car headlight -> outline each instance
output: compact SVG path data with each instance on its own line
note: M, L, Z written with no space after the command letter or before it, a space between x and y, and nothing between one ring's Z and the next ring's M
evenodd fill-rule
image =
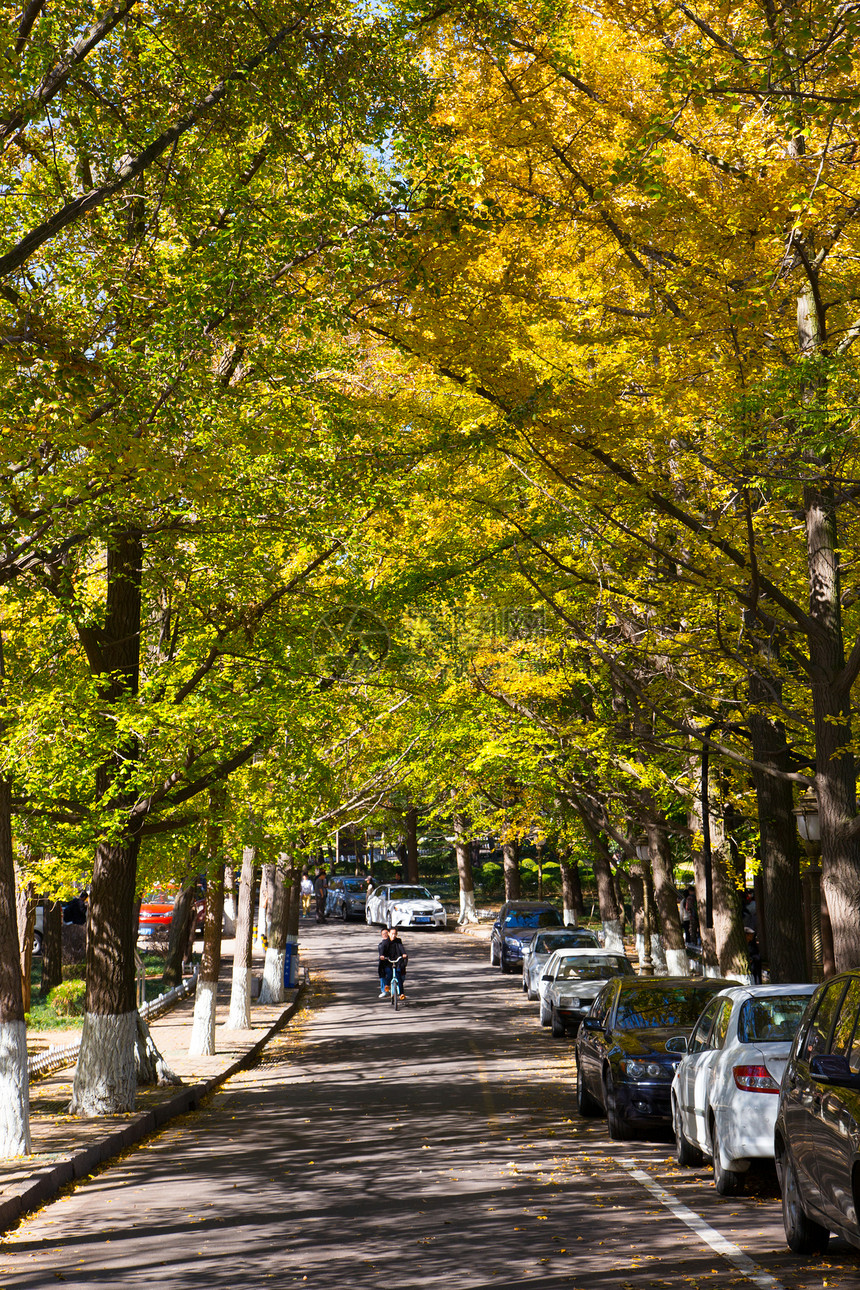
M558 999L561 1006L572 1008L578 1008L580 1005L580 999L575 996L563 995Z
M513 937L507 937L506 942L507 946L513 949L522 950L523 946L520 939Z
M625 1061L621 1064L629 1078L635 1081L652 1080L662 1080L668 1082L673 1078L674 1068L658 1062L649 1062L634 1059Z

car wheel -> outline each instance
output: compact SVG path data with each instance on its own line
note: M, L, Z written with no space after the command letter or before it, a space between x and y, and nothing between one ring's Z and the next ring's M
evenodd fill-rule
M606 1112L608 1130L610 1139L617 1141L628 1140L631 1136L631 1127L628 1121L619 1111L616 1104L614 1085L611 1075L607 1070L603 1076L604 1105Z
M543 1026L549 1026L551 1022L551 1009L544 999L541 999L540 1008L540 1024Z
M693 1167L702 1164L702 1152L688 1140L683 1130L680 1111L673 1096L672 1103L672 1118L675 1137L675 1157L678 1165L685 1167Z
M577 1108L581 1115L588 1117L599 1115L602 1109L598 1101L588 1091L586 1087L582 1068L578 1065L577 1069L576 1090L576 1098Z
M553 1037L560 1039L565 1037L566 1033L566 1028L558 1014L557 1008L553 1007L551 1013L551 1028Z
M42 933L37 930L34 930L33 935L33 948L32 952L34 956L42 955L43 949L43 938Z
M823 1254L828 1246L830 1234L828 1229L807 1217L802 1207L802 1203L795 1170L787 1152L782 1161L782 1210L784 1227L787 1244L792 1251L798 1254Z
M539 997L539 992L530 986L529 985L527 992L527 996L529 1001L536 1001Z
M348 919L348 915L346 905L343 901L340 908L340 914L343 922L346 923Z
M497 956L495 943L491 940L490 947L490 965L494 967L499 966L499 961Z
M524 972L522 982L522 991L528 994L528 985L527 978Z
M715 1188L718 1194L724 1196L736 1195L743 1190L744 1178L743 1173L723 1167L721 1163L719 1145L719 1138L716 1121L712 1117L711 1124L711 1142Z

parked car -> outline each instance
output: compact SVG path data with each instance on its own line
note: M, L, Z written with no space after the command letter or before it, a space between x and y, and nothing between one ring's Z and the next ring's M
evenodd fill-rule
M540 985L540 1023L551 1026L553 1037L563 1038L569 1029L576 1033L583 1018L590 1010L595 999L607 980L617 976L635 976L633 966L623 954L589 947L560 949L554 952L545 966Z
M366 879L354 876L335 877L330 880L327 900L326 913L347 920L354 917L363 918L365 914L367 891Z
M787 1244L798 1255L825 1251L831 1230L860 1248L860 968L838 975L818 987L803 1017L783 1074L774 1137L775 1160L782 1193L783 1220Z
M375 889L367 896L365 917L368 924L405 927L431 927L446 928L447 917L444 905L424 887L401 884L386 884Z
M145 895L141 901L138 930L138 941L146 941L152 938L167 940L172 919L175 898L177 893L176 888L154 891ZM194 896L193 913L195 932L202 933L205 914L205 897L198 891Z
M676 1067L686 1049L688 1040L706 1002L731 983L718 978L695 979L686 977L635 978L623 977L608 982L599 993L589 1014L582 1020L577 1037L577 1107L583 1115L606 1114L610 1138L617 1140L629 1138L635 1125L669 1125L671 1114L670 1090Z
M550 903L530 901L511 901L502 905L499 917L492 926L490 946L490 963L494 966L501 966L502 971L508 973L521 968L524 950L538 931L553 928L564 928L562 915Z
M599 948L600 944L596 934L586 929L570 927L563 930L553 930L537 933L523 949L523 989L530 1001L538 998L541 973L551 954L558 949L567 948Z
M772 1158L779 1089L793 1040L815 985L735 986L721 992L707 1004L692 1033L687 1050L676 1071L671 1094L677 1160L680 1165L699 1164L703 1154L712 1158L716 1191L723 1196L740 1191L752 1158Z

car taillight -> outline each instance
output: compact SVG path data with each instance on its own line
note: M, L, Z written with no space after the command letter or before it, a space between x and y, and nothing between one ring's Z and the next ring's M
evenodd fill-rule
M734 1082L738 1088L745 1091L779 1094L779 1086L773 1079L765 1066L761 1065L744 1065L733 1067Z

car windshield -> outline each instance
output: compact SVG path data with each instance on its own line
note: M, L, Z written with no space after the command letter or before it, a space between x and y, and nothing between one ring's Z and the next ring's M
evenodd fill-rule
M628 993L623 993L618 1003L615 1025L617 1029L630 1030L679 1026L693 1026L710 996L706 991L686 989L682 987L652 987L642 990L632 990ZM717 993L724 986L720 983L714 986L713 993Z
M558 972L558 979L578 979L589 980L608 979L614 976L633 974L632 965L622 956L611 957L599 956L585 956L563 961Z
M342 886L344 890L352 892L363 892L365 889L365 884L362 879L355 877L350 877L342 879Z
M397 887L391 889L390 895L392 900L433 900L431 894L425 887Z
M799 995L783 995L747 1000L741 1007L738 1022L738 1038L741 1043L762 1042L791 1042L794 1038L809 1000L809 994Z
M540 928L558 926L562 925L561 917L556 910L533 910L529 911L516 911L509 913L504 922L504 928Z
M592 932L575 931L545 933L536 938L534 952L539 953L550 953L557 949L566 948L597 946L598 941Z

